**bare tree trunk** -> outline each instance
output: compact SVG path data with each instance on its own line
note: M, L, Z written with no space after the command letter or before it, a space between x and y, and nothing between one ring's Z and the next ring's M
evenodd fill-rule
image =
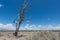
M15 33L13 33L14 36L18 36L18 30L16 30Z
M13 33L14 36L18 36L18 32L21 24L21 22L19 22L18 28L16 27L15 33Z
M24 17L26 6L26 0L25 0L23 5L22 8L22 14L20 16L20 9L18 7L18 17L19 15L18 25L16 27L15 33L12 35L17 36L18 36L18 33L20 26L24 19Z
M16 29L14 34L12 35L17 36L18 36L18 33L19 29L20 28Z

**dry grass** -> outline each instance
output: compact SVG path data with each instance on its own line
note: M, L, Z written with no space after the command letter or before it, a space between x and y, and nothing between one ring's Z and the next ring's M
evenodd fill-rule
M60 40L59 35L55 35L57 34L51 31L47 31L41 30L42 31L35 32L31 35L33 36L28 37L27 40Z
M26 32L22 31L24 32L19 32L19 37L17 39L14 35L13 37L13 32L0 32L0 40L60 40L60 33L59 32L47 31L42 30L40 31L36 31L32 32L30 31L28 32L24 31ZM20 36L21 35L23 36Z

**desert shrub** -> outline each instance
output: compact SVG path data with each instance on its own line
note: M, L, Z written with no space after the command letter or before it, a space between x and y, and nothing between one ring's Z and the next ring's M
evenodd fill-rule
M54 33L50 31L46 31L42 30L41 31L35 32L31 35L33 36L28 37L28 39L26 40L56 40L56 37Z

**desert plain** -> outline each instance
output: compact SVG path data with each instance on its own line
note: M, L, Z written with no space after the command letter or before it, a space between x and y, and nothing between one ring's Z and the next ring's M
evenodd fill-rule
M59 32L51 31L46 31L40 30L42 31L24 31L18 32L18 36L17 37L13 35L14 31L0 31L0 40L60 40L60 32L58 31Z

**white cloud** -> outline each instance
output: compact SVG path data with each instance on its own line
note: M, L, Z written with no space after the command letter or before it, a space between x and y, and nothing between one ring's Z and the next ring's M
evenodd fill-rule
M0 29L10 30L14 30L16 28L11 24L7 24L3 25L5 24L0 24Z
M25 26L25 30L32 30L36 29L36 25L33 24L33 25L26 24Z
M26 24L25 27L22 28L25 30L60 30L60 24L56 25L52 26L54 25L33 25L35 24L32 25Z
M1 5L0 3L0 8L3 7L2 3Z
M20 26L20 30L60 30L60 24L56 25L52 26L54 25L37 25L31 24L33 25L26 24L25 26L21 27ZM14 24L8 23L10 24L7 24L3 25L5 24L0 24L0 29L13 30L15 30L17 28L12 25Z

